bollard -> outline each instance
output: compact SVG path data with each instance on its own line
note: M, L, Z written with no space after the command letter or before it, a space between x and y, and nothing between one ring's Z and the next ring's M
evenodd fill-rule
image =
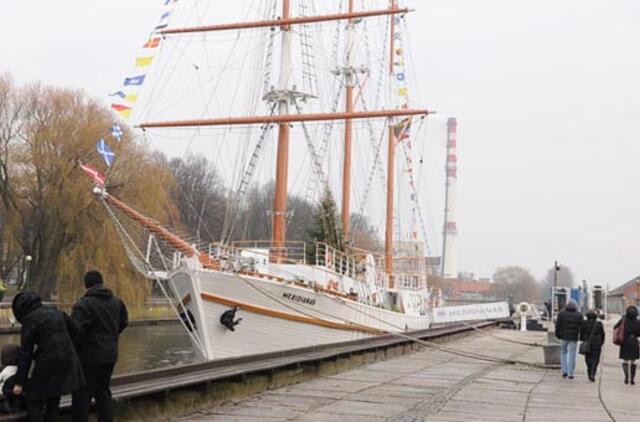
M556 343L551 343L543 346L544 363L547 365L560 366L560 344Z
M520 331L525 332L527 331L527 327L526 325L527 319L526 314L521 314L520 325Z
M531 309L531 305L530 305L526 302L522 302L517 305L517 311L520 315L520 331L526 332L527 331L526 322L527 318L527 314Z

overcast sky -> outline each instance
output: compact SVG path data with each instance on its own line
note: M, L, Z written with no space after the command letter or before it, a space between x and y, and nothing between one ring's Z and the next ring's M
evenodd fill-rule
M614 286L640 274L640 249L638 245L640 206L640 75L640 2L631 0L426 0L405 2L418 10L409 17L414 59L417 65L422 104L442 116L455 116L459 119L460 157L458 212L460 268L488 277L497 266L522 265L541 278L555 259L572 268L577 278ZM38 79L51 84L79 87L101 99L118 84L137 52L141 40L157 20L162 0L130 0L50 1L20 0L5 3L0 23L0 71L9 71L20 83Z

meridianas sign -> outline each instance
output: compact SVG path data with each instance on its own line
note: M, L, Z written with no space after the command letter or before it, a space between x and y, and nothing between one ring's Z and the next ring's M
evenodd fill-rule
M433 322L438 323L464 321L477 320L506 318L510 316L509 307L507 302L490 303L467 305L446 307L434 308L433 313Z

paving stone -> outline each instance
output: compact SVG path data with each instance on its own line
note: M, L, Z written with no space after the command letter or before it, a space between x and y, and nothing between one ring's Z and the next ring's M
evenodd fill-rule
M371 402L389 404L399 404L408 408L429 398L427 395L422 395L418 397L414 397L398 396L400 395L393 396L386 394L374 392L369 390L352 394L345 397L345 400L349 400L365 402Z
M307 390L330 391L337 391L351 393L377 385L379 383L361 381L347 380L343 380L332 378L322 378L314 380L303 383L301 383L296 386L296 390Z
M285 421L288 419L282 418L271 418L260 416L255 416L255 417L243 415L244 416L232 415L217 415L203 414L195 415L188 419L178 419L181 421L186 421L213 422L258 422L262 421L269 422L276 422Z
M495 412L487 414L483 414L471 411L467 411L463 412L459 411L453 411L443 410L434 417L429 417L423 420L431 422L433 421L444 422L508 422L522 422L522 415L502 415ZM546 422L552 421L550 420Z
M376 370L362 369L364 370L356 370L338 374L328 377L334 379L347 380L371 382L385 382L392 381L404 375L397 372L391 372Z
M250 406L252 405L265 407L266 406L281 406L290 407L296 410L308 411L328 404L334 401L334 398L311 396L303 396L291 394L283 394L275 392L266 392L254 398L242 401L242 405Z
M322 407L316 410L316 412L340 415L375 416L373 417L390 417L399 413L409 408L410 406L388 403L376 403L368 401L341 400L334 403Z
M361 415L338 415L330 413L311 413L313 414L308 414L294 420L297 422L299 421L302 422L383 422L387 421L387 418L368 415L365 416Z
M402 397L413 398L421 400L424 400L432 396L443 392L443 388L434 386L428 386L424 387L396 384L382 384L366 390L366 392L374 394L383 394L392 397Z
M349 393L345 391L333 391L310 389L298 388L299 384L291 387L281 388L273 391L270 393L279 394L295 397L313 397L333 399L339 399L347 395Z
M292 409L291 407L279 406L275 405L266 407L260 406L253 406L241 405L239 406L235 406L231 408L227 408L216 411L217 410L212 411L213 414L232 416L255 417L282 419L290 419L304 414L304 412Z

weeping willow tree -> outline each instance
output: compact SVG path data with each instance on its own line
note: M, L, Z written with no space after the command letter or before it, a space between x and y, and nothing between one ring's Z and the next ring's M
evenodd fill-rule
M0 76L0 195L4 225L2 229L3 243L13 245L19 257L32 256L28 274L28 285L49 300L56 292L61 301L72 301L83 293L83 273L90 269L100 270L111 288L133 309L142 304L149 290L149 284L133 270L103 207L91 192L91 183L79 168L79 162L88 163L106 173L106 166L94 149L98 139L106 138L117 155L109 180L110 192L156 218L168 220L175 215L168 194L167 186L171 186L173 180L162 161L141 144L135 141L126 128L123 140L116 144L108 134L113 120L108 110L82 92L39 85L17 87L8 76Z

